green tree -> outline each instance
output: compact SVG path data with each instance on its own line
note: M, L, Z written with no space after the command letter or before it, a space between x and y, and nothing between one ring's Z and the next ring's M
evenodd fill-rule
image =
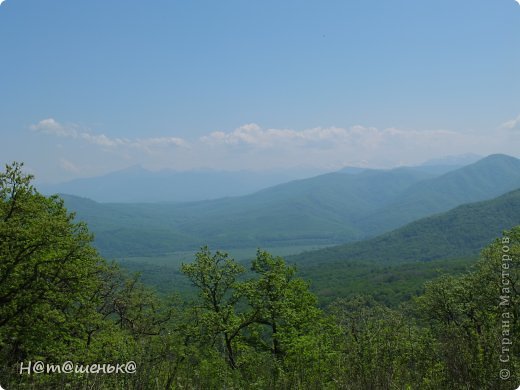
M251 269L258 277L240 285L241 292L247 299L248 304L252 307L255 314L255 322L268 327L269 331L270 350L276 359L282 358L293 338L305 334L311 324L319 318L320 312L317 308L317 299L309 290L309 284L300 278L295 278L296 267L292 266L287 266L283 257L273 256L266 251L258 250L256 257L252 262Z
M173 305L164 305L150 289L144 287L136 277L128 277L114 264L108 265L91 245L92 237L84 223L74 221L74 214L68 212L58 196L44 197L31 184L33 177L22 172L22 163L13 163L0 173L0 361L0 383L8 388L19 384L34 388L59 388L67 384L75 388L148 388L160 381L168 386L172 384L183 356L182 351L183 334L173 319ZM96 376L92 377L77 375L18 375L18 363L31 361L57 363L69 360L79 364L100 363L121 363L131 360L136 360L141 368L135 376Z
M261 388L279 388L302 387L306 382L316 385L327 382L331 360L332 342L328 332L334 326L324 318L323 314L317 307L316 297L310 292L308 283L295 277L295 267L287 266L282 257L276 257L259 249L251 267L254 277L243 281L239 280L244 272L244 268L222 252L211 253L205 246L196 256L194 263L182 265L182 270L199 290L199 304L194 307L197 335L205 337L204 344L213 346L215 350L224 355L231 371L226 373L218 364L218 360L200 359L199 368L212 367L205 375L222 378L217 382L220 387L230 379L232 384L249 385ZM205 382L210 388L218 384ZM211 349L206 355L211 356Z
M91 306L90 297L98 285L97 275L105 265L90 244L92 237L83 223L74 223L74 214L69 214L60 199L55 196L47 198L37 192L31 184L32 176L23 174L21 163L12 163L0 176L0 350L2 355L19 361L32 355L55 354L77 341L73 336L82 328L78 321L85 312L85 308Z
M445 276L435 281L427 283L424 295L418 298L419 316L423 318L436 338L438 351L444 365L445 386L453 388L483 388L508 389L518 382L520 375L520 346L515 341L520 333L520 324L518 320L520 309L519 289L520 285L520 226L505 232L503 238L498 239L482 251L481 258L472 271L460 277ZM499 378L500 369L507 369L512 374L508 381ZM508 362L501 362L501 355L507 356ZM504 355L503 346L508 349Z
M203 247L196 255L195 263L189 264L183 264L181 269L183 273L187 275L199 291L200 303L200 327L201 333L208 335L213 345L223 346L228 363L232 369L237 369L236 340L242 329L252 322L252 318L247 318L247 315L238 315L236 305L240 298L234 289L237 284L237 277L244 272L244 267L238 264L225 253L218 251L213 255L207 247Z
M248 332L257 338L248 337L249 343L254 346L257 354L267 351L271 356L270 370L265 370L271 381L271 387L279 388L324 386L331 378L331 370L334 352L333 347L337 329L323 314L317 306L317 298L309 291L309 283L296 276L296 268L286 264L282 257L272 255L266 251L258 250L256 256L251 265L255 277L238 285L239 294L244 297L254 316L254 324L248 327Z
M347 299L338 299L328 308L341 329L341 339L339 343L341 352L337 361L339 369L334 374L335 382L347 388L358 389L373 389L408 388L437 389L442 382L436 381L436 358L432 352L433 338L422 328L417 325L415 320L407 316L405 312L387 307L368 296L357 296Z

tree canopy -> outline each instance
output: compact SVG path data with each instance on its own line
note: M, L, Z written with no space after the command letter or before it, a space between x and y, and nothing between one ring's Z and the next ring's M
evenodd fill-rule
M8 388L40 388L145 389L160 388L219 389L223 388L264 389L512 389L520 381L519 308L520 225L509 230L483 250L479 260L470 271L458 276L446 275L427 282L423 294L401 306L391 308L365 295L335 300L326 308L320 308L308 282L297 276L295 267L287 264L284 259L259 249L248 270L226 253L202 247L192 262L182 265L182 271L197 290L197 297L160 296L151 288L141 283L138 275L131 275L101 258L91 244L93 238L85 224L76 221L58 196L44 197L32 185L32 176L24 173L22 164L12 163L0 175L0 361L0 384ZM73 362L82 365L105 363L118 364L134 360L137 368L135 374L20 375L20 364L30 361L53 363Z

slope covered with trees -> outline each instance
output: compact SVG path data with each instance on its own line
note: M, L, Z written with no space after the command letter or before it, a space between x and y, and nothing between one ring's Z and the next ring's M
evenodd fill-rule
M447 212L418 220L403 227L370 239L353 243L318 250L304 253L288 258L299 265L349 261L365 261L371 263L401 263L417 261L427 261L451 258L474 256L494 237L498 235L504 230L516 225L520 219L520 189L490 200L462 205Z
M289 262L298 266L298 275L312 282L311 287L318 297L321 306L328 303L338 297L348 297L365 291L370 285L370 295L380 302L394 306L422 292L424 282L445 273L460 274L471 267L481 249L494 237L517 223L520 219L520 189L491 200L463 205L444 213L422 219L390 232L374 238L345 245L304 252L298 255L286 257ZM145 281L156 287L162 292L169 292L174 284L179 291L188 292L187 283L182 277L174 259L166 257L157 259L148 257L133 261L122 258L122 264L127 268L140 271ZM234 250L233 254L246 265L254 252L246 256Z
M363 234L348 222L364 216L375 207L379 207L389 202L410 185L432 175L405 169L388 171L369 171L356 175L334 173L280 185L243 197L227 198L205 202L197 202L177 204L103 204L79 197L63 196L68 207L77 212L80 219L86 220L96 234L96 245L105 255L147 255L196 248L206 244L222 247L243 247L339 243L361 238Z
M511 156L496 154L482 159L472 164L431 179L414 184L404 191L397 199L381 208L374 210L372 214L358 222L364 231L379 233L398 227L422 217L448 210L461 204L480 201L493 198L510 191L520 188L520 160Z
M349 244L307 252L287 257L287 261L298 265L300 276L312 281L312 289L318 296L322 304L329 303L338 297L348 297L369 290L369 294L379 302L395 306L423 292L424 283L443 274L460 274L470 269L475 262L479 252L485 247L490 240L520 222L520 189L491 200L463 205L442 214L425 218L374 238Z
M141 389L164 388L314 389L318 388L343 389L417 388L426 389L512 389L520 379L520 344L513 342L520 331L520 325L514 315L520 308L518 289L520 281L520 225L506 232L482 251L479 261L472 271L457 277L448 276L426 283L425 293L405 307L389 308L366 296L336 300L326 309L320 309L307 284L284 259L259 250L249 273L225 253L202 248L191 262L183 265L182 270L198 292L194 300L184 301L174 297L162 299L141 284L136 276L128 276L99 257L91 245L88 230L84 224L75 222L59 198L42 196L31 186L31 177L23 174L20 164L14 164L0 174L0 328L0 382L5 388ZM32 374L20 373L21 365L34 367ZM36 374L36 364L42 362L45 374ZM116 373L107 372L106 366L121 367Z
M95 244L105 256L154 255L181 250L193 250L205 244L220 248L319 245L335 245L375 236L380 233L394 229L419 218L445 211L464 203L489 199L520 187L520 160L502 155L494 155L462 168L437 176L409 168L401 168L388 171L366 170L356 174L334 173L296 181L273 187L247 196L181 204L100 204L81 198L64 196L67 206L77 212L79 219L87 221L95 234Z

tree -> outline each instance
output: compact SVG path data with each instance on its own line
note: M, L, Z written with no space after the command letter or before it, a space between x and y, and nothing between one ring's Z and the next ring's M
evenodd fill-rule
M317 308L317 299L309 290L309 285L304 280L294 277L296 270L294 266L287 266L284 259L278 256L273 256L266 251L258 250L256 257L251 264L251 270L257 274L257 278L244 283L240 287L242 293L247 299L255 314L255 322L268 327L270 331L270 349L275 358L282 358L288 345L294 337L304 334L310 324L317 320L320 314Z
M201 317L201 329L211 337L212 344L219 343L218 339L222 338L224 348L227 360L232 369L237 369L237 362L234 342L242 329L252 322L251 318L247 319L245 315L238 315L235 306L240 298L234 291L237 283L237 277L244 272L244 268L229 257L227 253L217 251L213 256L207 247L203 247L196 255L195 263L189 264L183 264L181 269L199 290Z
M438 383L424 382L436 377L436 372L430 373L435 367L436 360L431 348L433 341L427 332L417 326L413 318L409 318L402 311L389 308L378 302L369 296L356 296L348 299L340 298L333 302L329 308L336 322L341 328L342 339L339 343L341 351L339 362L341 369L335 373L335 382L349 388L361 389L414 388L440 388Z
M244 281L239 280L245 269L223 252L212 253L205 247L197 253L194 263L182 265L182 270L199 290L199 305L194 308L197 312L197 328L199 335L207 335L206 344L210 344L223 354L233 372L223 376L229 378L237 374L247 383L256 383L263 388L280 388L300 385L311 378L318 384L325 380L325 367L330 361L328 353L331 349L330 339L322 332L331 327L317 307L316 297L310 292L308 283L295 277L295 267L287 266L282 257L276 257L259 249L251 267L255 277ZM214 372L219 372L218 362L214 362Z
M167 385L173 382L179 363L178 354L172 359L173 350L181 348L178 341L182 339L172 323L172 305L165 306L152 291L142 285L137 277L128 277L114 264L108 265L92 246L92 236L84 223L74 221L74 214L67 211L62 200L58 196L44 197L31 184L33 177L22 172L23 164L14 162L0 173L0 361L0 383L9 388L18 384L34 388L59 388L66 383L75 388L146 388L157 384L160 376ZM70 361L81 364L109 362L114 363L136 360L143 369L133 376L102 376L18 375L19 363L37 360L52 363ZM156 364L159 356L164 364Z
M520 312L520 226L505 232L502 238L498 239L482 251L481 258L472 271L460 277L444 276L437 280L427 283L424 295L417 299L418 313L431 330L437 340L438 350L445 368L445 386L453 388L483 388L506 389L517 383L520 376L520 345L512 341L520 332L520 323L517 317ZM508 382L499 377L500 369L508 369L511 375Z
M74 223L74 215L67 212L61 199L56 196L47 198L37 192L31 184L33 177L22 172L23 163L14 163L7 166L5 172L0 174L0 353L19 361L33 354L57 353L69 343L74 342L70 337L82 328L78 324L78 316L84 313L83 308L91 305L90 295L97 287L97 275L103 267L103 262L90 244L92 237L84 223Z

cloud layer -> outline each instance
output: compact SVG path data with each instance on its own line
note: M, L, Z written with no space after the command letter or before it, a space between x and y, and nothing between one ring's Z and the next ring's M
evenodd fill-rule
M324 128L320 127L299 131L287 129L263 129L256 124L252 123L240 127L228 133L220 131L213 132L209 135L199 138L202 142L214 145L222 144L231 145L251 145L270 148L282 145L328 148L335 149L339 144L348 147L359 147L373 149L390 142L394 142L399 139L403 142L410 141L431 141L439 138L455 137L459 133L442 130L428 131L413 131L390 128L380 130L374 127L354 126L349 128L331 127Z
M57 164L62 170L75 175L103 173L133 164L140 164L153 169L168 168L182 170L205 168L228 170L247 169L251 170L282 169L301 167L326 170L332 170L347 166L391 167L402 165L413 165L429 159L450 155L473 153L484 155L498 152L516 154L520 147L520 132L510 131L520 128L520 116L499 126L495 131L484 134L445 130L410 130L391 127L382 129L358 125L350 127L318 127L300 130L288 129L264 128L257 124L250 123L228 131L214 131L190 140L172 136L136 138L113 137L91 131L75 124L64 124L52 118L43 119L30 127L33 132L71 141L56 154Z
M31 125L30 129L36 132L85 141L91 144L111 148L122 147L139 148L150 152L153 148L164 147L187 147L187 143L182 138L174 137L164 137L139 139L117 138L113 138L109 137L104 134L95 134L89 131L81 130L79 126L74 124L63 125L52 118L48 118L40 121L36 124Z

